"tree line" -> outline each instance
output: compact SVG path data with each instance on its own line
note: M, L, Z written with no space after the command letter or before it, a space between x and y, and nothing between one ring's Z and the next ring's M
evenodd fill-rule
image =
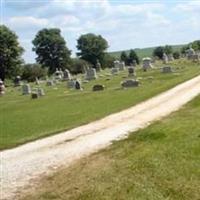
M33 50L36 54L36 60L37 64L29 64L25 65L22 56L24 50L19 44L17 35L7 27L5 25L1 25L0 28L0 77L3 81L6 78L12 78L17 75L19 75L22 70L24 71L23 78L28 78L33 79L34 74L43 75L46 73L51 74L55 72L56 68L62 69L63 70L67 68L77 73L82 71L85 65L91 65L95 67L98 60L103 66L110 65L114 60L106 51L108 47L108 42L101 35L97 35L90 33L82 35L78 38L77 43L77 47L78 51L77 54L78 58L71 58L71 52L68 48L65 40L61 33L60 29L56 28L51 28L49 29L45 28L39 31L36 35L32 42L33 46ZM33 77L29 77L32 73Z
M32 42L33 46L32 50L36 53L36 64L24 64L22 57L24 50L20 45L18 41L18 37L15 32L14 32L4 25L0 25L0 79L4 80L6 78L11 79L17 75L21 75L22 73L22 78L27 80L32 81L37 77L39 78L48 74L51 74L55 72L56 68L62 69L63 70L67 68L73 73L80 73L84 71L84 67L87 65L95 67L98 60L100 62L103 68L108 67L112 67L114 59L110 54L106 52L109 46L107 40L100 35L97 35L90 33L82 35L77 39L77 58L72 58L71 53L64 38L61 34L60 29L56 28L45 28L39 31L38 32ZM172 54L176 57L180 57L180 52L174 51L171 46L167 45L163 47L162 46L155 48L153 52L153 56L157 56L158 58L162 59L163 53ZM130 50L129 55L124 51L121 54L120 59L125 62L126 65L129 65L135 62L138 64L140 63L140 59L134 50ZM200 50L200 40L198 40L185 46L181 49L181 53L188 49L190 45L196 50Z

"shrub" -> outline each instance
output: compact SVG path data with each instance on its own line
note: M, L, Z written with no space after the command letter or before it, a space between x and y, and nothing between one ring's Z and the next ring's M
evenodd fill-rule
M41 78L46 76L47 74L47 70L46 68L42 68L41 65L37 64L27 64L25 65L24 66L23 72L22 74L22 78L23 80L27 80L28 82L32 82L36 80L36 78Z

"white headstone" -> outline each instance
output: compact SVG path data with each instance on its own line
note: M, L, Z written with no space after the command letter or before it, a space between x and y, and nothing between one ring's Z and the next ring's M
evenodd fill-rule
M86 78L86 80L90 80L97 79L96 69L92 68L90 68L86 70L85 80Z
M26 84L22 85L22 93L23 95L27 95L31 93L31 88L29 84Z

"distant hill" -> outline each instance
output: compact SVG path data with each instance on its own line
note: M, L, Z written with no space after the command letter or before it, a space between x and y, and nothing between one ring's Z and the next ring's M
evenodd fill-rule
M134 49L138 55L140 59L144 57L151 57L153 52L153 50L157 47L151 47L147 48L136 48ZM125 51L127 54L128 55L130 51L131 50L123 50L121 51L109 52L109 54L117 59L119 59L122 51ZM169 45L172 46L173 50L175 51L179 50L178 51L184 46L186 45L184 44L180 45Z

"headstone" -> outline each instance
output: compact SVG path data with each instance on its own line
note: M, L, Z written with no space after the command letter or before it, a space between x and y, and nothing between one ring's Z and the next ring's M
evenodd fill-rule
M114 63L114 68L119 68L120 61L119 60L115 60Z
M136 76L135 70L134 67L128 67L128 76Z
M193 55L193 62L197 62L200 61L200 54L197 54L197 53Z
M54 78L57 80L62 80L63 76L63 73L61 69L59 71L58 68L56 68L56 72L54 74Z
M111 70L111 74L113 75L117 75L119 71L119 69L115 67L114 66Z
M125 64L122 60L119 64L119 70L121 71L125 70Z
M38 88L37 91L38 96L40 97L45 95L43 88Z
M92 68L90 68L86 70L86 74L85 78L86 80L90 80L97 79L96 69Z
M96 70L97 72L101 71L101 65L98 59L96 65Z
M37 99L39 96L37 92L32 92L31 95L32 100L33 99Z
M133 60L132 62L132 66L135 67L136 67L137 63L136 60Z
M67 83L67 87L70 88L75 88L75 86L76 80L71 79L71 81L70 79Z
M166 54L165 52L163 55L163 59L162 57L163 60L163 64L167 64L169 60L167 55Z
M22 85L21 81L21 77L20 76L16 76L14 80L14 85L15 87L20 86Z
M139 81L137 80L131 79L129 80L124 81L121 83L122 87L128 88L131 87L138 87L139 85Z
M27 95L31 93L31 88L29 84L26 84L22 85L22 93L23 95Z
M121 63L119 60L115 60L114 63L114 68L116 68L121 71L123 71L125 68L125 64L122 60Z
M75 82L75 89L79 90L83 89L81 87L81 83L77 80Z
M0 95L4 95L5 93L5 87L3 82L0 78Z
M151 61L151 58L147 57L146 57L142 59L143 63L143 71L147 71L147 69L152 68L153 68Z
M172 73L173 72L171 66L164 66L162 69L162 73Z
M194 49L190 46L191 47L187 50L186 51L187 58L188 60L192 60L194 55L195 55L195 53Z
M170 61L174 61L174 58L172 54L169 54L168 57L169 62Z
M99 85L94 85L93 87L93 91L100 91L104 90L105 86L103 85L97 84Z
M40 83L39 79L36 77L35 83L37 84L35 85L39 85Z
M69 70L67 69L65 69L63 73L63 80L70 80L71 79L71 75Z
M53 86L54 84L53 80L47 80L46 85L49 86Z

